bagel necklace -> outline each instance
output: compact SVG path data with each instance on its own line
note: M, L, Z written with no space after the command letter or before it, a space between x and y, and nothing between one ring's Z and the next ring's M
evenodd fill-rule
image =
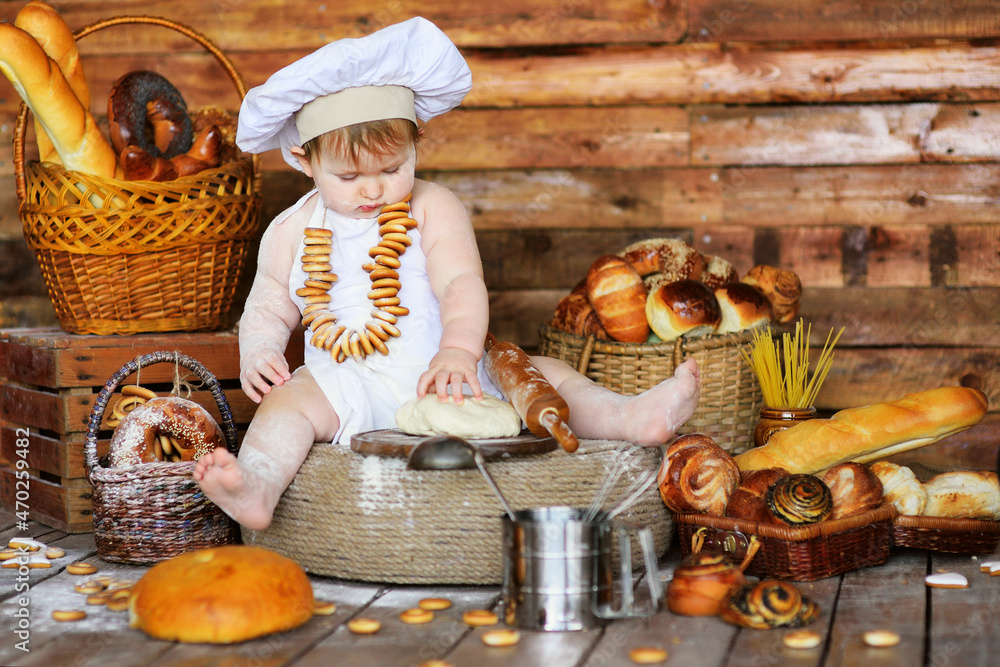
M307 227L304 231L304 253L300 260L306 276L303 287L297 289L296 294L306 300L301 324L313 333L309 341L313 346L330 352L331 358L338 364L351 357L360 363L377 351L383 355L390 354L385 341L401 335L396 325L398 318L409 314L408 308L402 306L398 293L401 286L397 269L401 267L400 257L412 243L407 233L418 225L411 217L409 203L412 193L399 202L382 207L377 218L380 239L378 244L369 249L368 254L373 261L361 267L370 274L371 288L367 296L374 306L364 330L352 329L337 324L337 317L328 309L331 298L329 291L338 277L333 273L330 261L333 231L323 228Z

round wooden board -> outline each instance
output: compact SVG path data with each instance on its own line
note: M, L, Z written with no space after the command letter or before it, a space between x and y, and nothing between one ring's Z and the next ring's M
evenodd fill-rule
M485 460L493 460L508 456L518 456L549 453L559 446L551 436L539 437L524 429L520 436L500 438L466 439L469 443L479 449ZM382 429L356 434L351 439L351 449L362 454L406 458L413 447L432 436L420 436L407 434L398 429Z

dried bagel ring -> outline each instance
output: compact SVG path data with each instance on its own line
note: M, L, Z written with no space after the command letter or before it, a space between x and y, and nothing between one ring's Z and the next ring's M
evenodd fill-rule
M324 281L330 283L334 283L338 281L338 275L333 273L327 272L310 272L309 279L317 281Z
M405 234L407 231L406 227L401 224L390 221L380 225L379 230L380 237L388 233L398 233Z
M86 612L79 610L54 610L50 616L55 620L61 622L72 622L85 619L87 616Z
M303 270L308 273L323 273L328 272L332 270L332 265L329 263L311 263L309 264L303 264Z
M401 302L400 297L384 297L373 300L373 304L378 308L398 306Z
M378 334L374 333L370 328L367 332L367 338L375 348L383 355L389 355L389 350L382 338L380 338ZM388 338L387 334L385 338Z
M451 607L452 603L449 599L443 598L424 598L418 601L418 608L434 611L438 611L447 609Z
M412 245L412 239L405 233L389 232L382 236L382 241L394 241L402 244L408 246Z
M310 305L315 304L325 304L331 302L331 296L328 294L323 294L319 295L316 295L305 297L305 303Z
M385 256L394 258L398 258L398 253L395 251L379 245L369 248L368 255L376 260L377 263L379 257Z
M382 341L387 341L392 336L376 322L367 322L365 325L366 329Z
M396 219L409 217L408 212L404 210L395 210L380 214L377 218L377 221L381 224Z
M380 255L375 258L375 262L384 266L387 266L391 268L396 269L400 268L401 263L398 257L386 255Z
M495 625L499 620L497 615L493 611L478 609L464 612L462 618L463 623L467 625L477 627Z
M366 331L364 332L359 332L358 339L365 356L374 354L376 350L369 338Z
M381 326L384 331L393 337L400 337L401 333L398 328L386 322L382 322L378 325Z
M98 569L94 564L83 562L76 562L66 566L66 572L75 575L87 575L96 573Z
M369 618L355 618L347 622L347 627L350 632L357 634L373 634L379 631L381 627L381 624L378 620Z
M391 240L384 239L379 242L379 246L385 248L394 252L396 256L400 256L404 254L407 248L407 246L401 243Z
M380 278L372 281L372 289L379 289L389 287L399 290L402 286L399 280L391 278Z
M387 322L390 324L396 324L398 320L396 315L383 309L375 308L370 313L373 318Z
M158 397L157 394L151 390L137 385L124 385L121 389L121 394L124 396L134 396L148 400Z
M400 305L388 305L382 307L383 312L396 316L405 316L409 313L409 309Z
M381 287L373 289L368 293L367 298L373 301L380 299L395 297L398 292L398 288L394 287ZM375 303L376 307L378 307L379 303Z
M312 264L327 264L331 262L330 256L329 252L323 254L303 255L298 259L303 265Z
M315 280L310 278L306 278L303 283L305 287L322 289L325 292L331 288L333 283L328 281L320 280Z
M303 249L304 254L310 256L328 254L333 247L327 244L313 244L309 245L306 245Z
M399 616L401 621L408 624L422 624L430 622L434 619L434 615L432 611L418 607L405 610Z
M317 237L331 239L333 235L332 230L324 228L306 227L303 234L307 237Z
M399 280L399 273L392 268L379 266L375 265L372 269L369 276L370 280L389 279Z

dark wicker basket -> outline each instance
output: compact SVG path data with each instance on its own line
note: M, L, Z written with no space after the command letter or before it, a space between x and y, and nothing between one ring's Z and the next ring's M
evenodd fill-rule
M948 553L971 554L993 553L1000 543L1000 522L987 519L969 519L902 515L894 519L892 527L893 546L924 549Z
M801 581L809 581L837 575L862 567L880 564L888 559L891 543L891 525L897 511L889 504L864 514L797 527L758 523L746 520L697 514L673 514L683 554L688 555L692 549L692 536L702 527L708 529L705 542L721 546L736 545L732 555L741 560L745 547L754 535L759 542L759 548L746 570L746 574L767 578Z
M229 404L215 376L196 360L176 352L158 351L137 357L120 368L107 382L96 399L90 416L84 450L87 469L91 481L95 538L98 556L106 561L134 564L156 563L188 551L239 542L239 528L235 522L203 494L192 475L196 462L190 461L177 463L155 462L120 468L105 467L97 457L97 438L107 406L115 391L125 379L142 368L157 363L173 363L190 370L207 386L219 409L228 450L235 454L238 449L236 429Z

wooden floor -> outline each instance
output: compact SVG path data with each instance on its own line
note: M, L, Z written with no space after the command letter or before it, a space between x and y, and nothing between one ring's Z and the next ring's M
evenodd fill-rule
M669 651L668 665L898 665L959 666L996 665L1000 654L1000 627L994 616L1000 608L1000 579L979 572L980 559L907 550L894 551L887 564L800 586L823 609L820 619L811 626L825 637L821 648L793 651L782 646L783 631L741 630L714 618L679 617L662 608L652 619L614 622L597 630L567 633L522 632L520 644L511 648L487 648L480 638L485 629L470 629L460 622L461 613L467 609L500 607L498 587L436 587L383 586L313 578L315 597L338 604L334 616L315 617L298 630L232 646L182 645L155 640L127 627L126 613L84 605L84 597L72 588L85 578L65 573L65 564L83 559L98 565L102 573L137 580L146 568L105 563L96 557L93 534L68 535L30 522L27 530L16 527L10 512L0 513L0 538L31 537L64 549L67 555L52 568L31 570L27 591L18 591L17 569L0 569L0 665L115 665L187 666L358 665L369 667L416 665L437 657L457 666L525 665L530 666L588 666L629 665L628 651L638 646L659 646ZM449 597L455 605L424 626L403 625L397 614L429 596ZM922 581L927 572L960 571L971 580L968 590L927 589ZM867 649L860 639L864 631L876 628L892 629L903 637L897 648ZM376 636L356 636L347 631L344 622L358 615L379 618L384 626ZM86 609L89 618L75 623L57 623L50 617L53 609ZM675 543L657 573L665 583L670 578L679 551ZM26 625L29 653L19 649L18 627ZM27 597L28 623L14 614L21 608L21 597Z

